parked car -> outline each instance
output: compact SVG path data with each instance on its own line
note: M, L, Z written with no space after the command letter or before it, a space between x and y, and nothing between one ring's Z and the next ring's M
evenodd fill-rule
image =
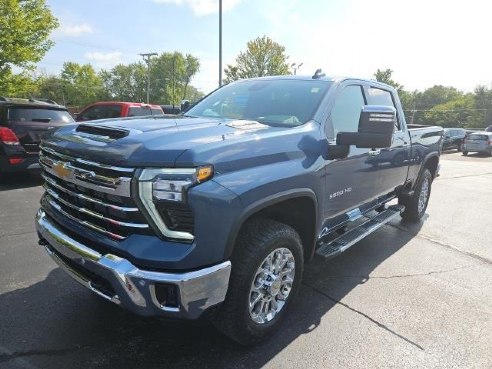
M488 126L485 130L487 132L492 132L492 125Z
M487 154L492 157L492 132L488 132L484 131L485 132L476 132L469 135L466 138L463 145L463 155L468 155L469 152L478 152Z
M0 97L0 174L27 170L40 168L38 163L39 145L40 141L43 136L49 129L73 123L73 119L65 107L52 103L31 99L21 99Z
M159 105L153 105L141 103L127 102L114 102L110 101L108 102L98 102L90 105L83 109L76 117L77 122L101 119L140 116L148 116L155 115L159 116L165 114Z
M463 142L467 134L466 130L461 128L444 128L444 134L442 143L442 150L444 151L454 149L458 151L462 151Z
M438 175L442 127L408 128L396 89L373 80L327 78L318 71L312 77L280 76L237 81L220 88L193 106L185 115L159 120L146 118L80 125L58 129L43 141L41 162L47 188L35 220L41 244L60 267L83 285L107 300L140 315L195 319L208 312L219 330L243 345L257 342L277 328L300 287L304 265L316 255L327 259L339 255L390 220L400 216L409 221L418 221L426 211L433 179ZM372 158L385 156L384 162L374 166ZM400 204L388 205L396 198Z

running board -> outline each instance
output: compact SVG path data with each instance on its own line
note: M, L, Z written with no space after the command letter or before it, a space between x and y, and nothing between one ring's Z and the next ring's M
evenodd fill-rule
M321 243L321 246L316 250L316 254L325 258L328 259L335 257L345 251L356 243L375 231L388 222L400 215L400 213L404 210L404 206L400 205L393 205L367 221L345 233L332 241L325 243Z

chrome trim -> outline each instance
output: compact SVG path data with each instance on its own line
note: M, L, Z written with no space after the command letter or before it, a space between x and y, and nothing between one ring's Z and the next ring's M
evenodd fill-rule
M74 192L64 187L59 185L56 181L43 174L42 173L42 178L50 185L61 191L66 193L70 195L86 201L101 205L116 210L124 212L137 212L140 210L136 207L124 207L104 202L98 199L93 198L84 194Z
M58 265L77 281L99 295L120 305L138 314L146 316L165 316L195 319L210 307L224 301L228 287L231 268L230 260L216 265L191 272L177 273L169 273L141 270L125 259L112 254L102 255L68 236L48 219L44 211L40 208L36 217L36 226L41 238L49 244L48 252ZM116 292L115 296L109 296L98 290L91 284L87 277L82 276L58 257L57 253L70 260L74 263L108 281ZM154 287L156 283L174 284L178 287L179 307L163 307L157 302Z
M180 239L188 241L192 241L194 239L194 235L188 232L170 230L162 219L153 201L153 184L152 179L154 179L156 175L152 175L153 169L143 169L139 177L138 190L139 188L139 197L145 209L163 236L174 239ZM183 169L179 174L191 174L188 172L182 172L187 169ZM160 171L167 171L168 174L171 169L164 169Z
M44 170L55 177L68 182L100 192L126 197L130 197L130 187L131 177L119 177L120 183L114 187L108 187L104 186L78 179L77 177L67 178L62 178L49 166L42 161L43 155L40 154L40 158L39 162ZM63 164L65 162L56 162L59 164ZM53 159L50 159L53 163Z
M60 205L59 205L52 200L47 199L47 202L62 215L70 219L75 222L82 224L87 227L91 229L99 232L116 239L121 240L127 238L123 236L112 232L110 232L98 226L86 221L84 221L73 216L62 209L61 209Z
M133 173L134 168L121 167L104 164L91 161L83 159L77 158L64 154L62 154L54 150L43 145L39 145L41 150L58 157L64 160L72 161L87 165L98 167L104 169L130 173Z
M49 188L45 187L46 191L50 197L54 199L58 202L66 206L79 212L93 217L98 219L103 220L115 225L124 227L133 228L145 229L149 228L148 224L136 223L125 222L116 220L105 216L97 212L81 207L79 207L68 202L59 196L56 192Z

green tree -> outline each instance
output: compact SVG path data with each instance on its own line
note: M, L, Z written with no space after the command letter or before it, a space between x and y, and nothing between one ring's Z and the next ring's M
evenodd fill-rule
M445 127L459 127L463 128L472 126L473 118L476 113L474 106L474 95L470 92L469 94L463 95L453 100L434 106L429 111L425 111L422 118L425 122L425 124L433 125L437 125Z
M474 104L475 112L472 123L470 121L470 127L474 127L481 128L486 127L492 124L492 90L484 86L477 86L474 91Z
M429 88L422 92L418 97L418 104L421 109L430 109L435 106L459 99L459 98L465 96L462 92L453 87L444 86L440 85L436 85Z
M169 104L173 104L179 106L183 99L191 99L190 92L193 92L190 85L192 79L199 70L200 66L199 59L189 54L185 56L179 52L170 53L166 52L152 59L151 66L151 90L150 94L153 101Z
M43 0L0 0L0 94L15 94L16 91L12 89L13 82L23 78L25 82L25 75L16 76L12 71L13 66L25 69L33 68L33 63L40 61L45 54L54 43L49 39L50 32L58 26L57 20L53 15Z
M227 65L224 71L226 77L224 80L225 84L239 79L275 75L283 75L290 74L289 66L287 62L288 57L285 53L285 47L277 43L268 37L264 36L248 42L246 51L239 54L236 59L236 65Z
M65 93L65 83L60 77L53 75L42 75L37 80L37 97L47 98L55 101L58 103L65 105L67 104Z
M192 77L197 74L200 68L200 64L198 58L195 57L190 54L187 54L184 61L184 72L185 72L183 77L184 81L183 94L182 96L183 100L189 97L190 96L187 96L188 91L188 87L191 81Z
M89 64L82 65L72 62L64 62L60 77L63 83L62 87L65 97L67 105L82 107L102 98L106 95L102 80L100 76L98 76L93 67Z
M391 69L384 69L386 70L377 69L373 76L375 77L378 82L386 83L387 84L394 87L398 92L400 95L404 89L403 85L400 84L396 82L392 79L393 70Z
M122 101L126 101L141 102L146 101L147 75L147 66L142 63L131 63L133 64L125 65L121 64L116 66L109 71L101 71L100 75L107 93L111 99Z

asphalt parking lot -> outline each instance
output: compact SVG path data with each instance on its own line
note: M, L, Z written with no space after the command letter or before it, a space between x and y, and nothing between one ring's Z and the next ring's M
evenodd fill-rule
M397 221L385 226L337 258L329 261L314 260L307 269L302 288L282 329L268 341L251 348L240 347L223 337L206 321L177 323L136 317L101 299L79 285L59 269L38 245L33 220L42 191L40 178L33 176L18 176L0 184L0 368L260 368L490 368L492 361L492 169L492 158L475 155L464 157L457 153L445 153L442 158L441 175L434 183L427 215L420 224L410 225Z

